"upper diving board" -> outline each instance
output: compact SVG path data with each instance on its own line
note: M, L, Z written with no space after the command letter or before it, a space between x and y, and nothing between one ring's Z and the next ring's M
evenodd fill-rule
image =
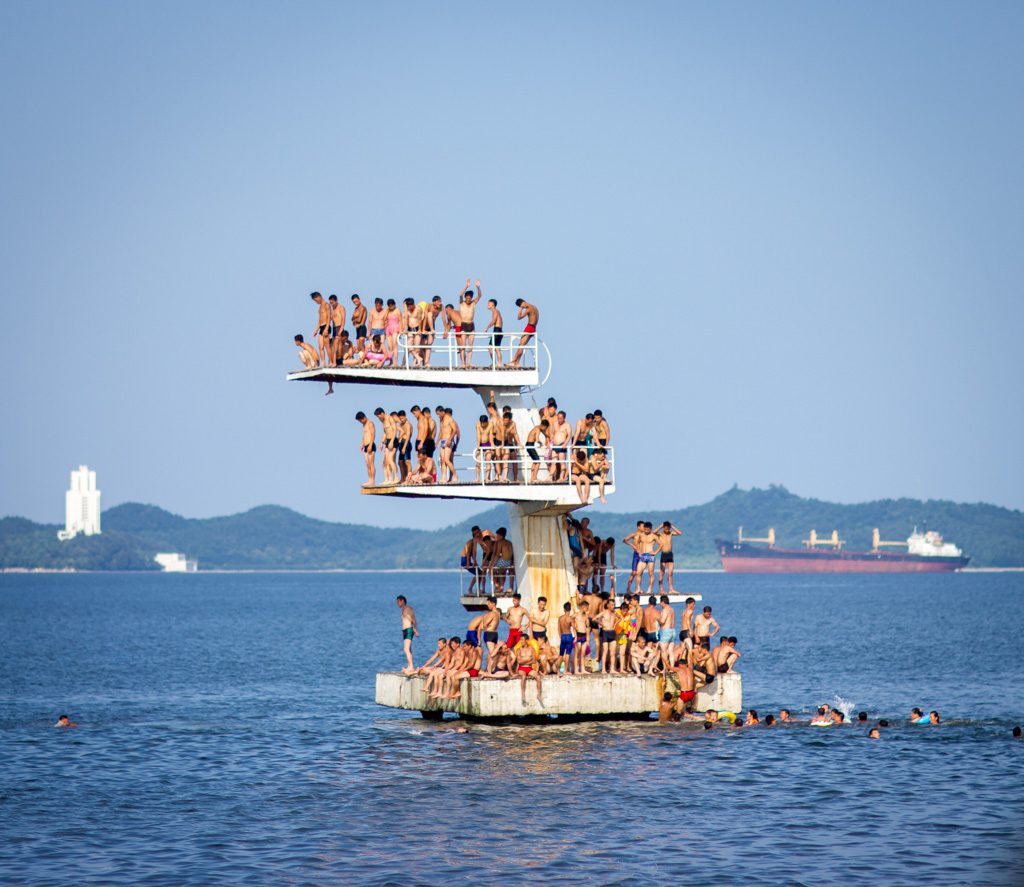
M537 387L540 383L539 373L536 367L510 369L485 367L461 368L450 369L446 366L409 368L401 367L320 367L289 372L286 378L290 381L303 381L415 386L437 388L512 388Z

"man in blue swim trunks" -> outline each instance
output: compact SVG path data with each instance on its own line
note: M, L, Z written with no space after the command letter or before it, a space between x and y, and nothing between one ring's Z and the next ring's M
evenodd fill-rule
M409 605L405 596L399 594L396 599L397 605L401 611L402 625L403 648L407 661L407 667L402 671L407 674L415 673L411 649L412 639L418 636L416 617L413 608Z

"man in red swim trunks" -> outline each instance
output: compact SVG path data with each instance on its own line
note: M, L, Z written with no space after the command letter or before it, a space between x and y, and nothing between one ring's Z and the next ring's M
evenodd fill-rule
M522 704L526 706L526 699L525 686L527 677L531 677L536 681L537 689L537 699L539 704L543 705L542 696L542 679L533 644L529 642L523 642L515 653L515 659L521 687L521 694Z
M528 616L527 610L521 606L521 596L516 592L512 597L512 605L502 618L509 623L509 632L506 644L510 650L514 650L516 646L522 637L522 628L523 622Z
M677 674L680 687L680 694L676 704L676 710L678 714L683 715L693 710L693 702L696 696L694 671L692 667L685 658L681 658L673 669Z
M536 332L539 313L537 307L523 299L517 299L515 303L519 309L518 318L527 320L523 335L520 340L520 346L508 366L517 368L524 352L525 347Z

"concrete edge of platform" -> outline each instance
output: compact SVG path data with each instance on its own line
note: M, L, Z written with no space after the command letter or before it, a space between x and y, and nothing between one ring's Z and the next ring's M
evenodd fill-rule
M659 680L657 676L612 675L601 674L548 676L542 678L543 705L536 700L536 680L528 678L526 683L527 699L523 705L519 678L476 678L463 681L461 699L430 699L423 691L425 677L394 672L381 672L376 675L375 702L382 706L421 712L426 717L442 717L446 712L473 719L529 720L557 718L566 720L644 718L657 711L659 701ZM742 680L739 672L718 676L712 684L697 691L695 710L739 711L742 707Z

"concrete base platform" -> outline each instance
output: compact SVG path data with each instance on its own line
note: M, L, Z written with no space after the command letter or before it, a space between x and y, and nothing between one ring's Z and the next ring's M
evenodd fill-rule
M544 704L540 705L536 698L536 682L528 677L526 687L526 705L522 704L519 679L476 678L462 681L462 698L453 700L430 700L423 692L424 677L403 675L399 672L383 672L376 675L376 704L421 712L426 717L440 717L447 711L468 718L499 718L510 719L552 716L569 719L610 719L626 717L645 718L657 710L661 699L659 678L654 676L616 675L576 675L543 677ZM698 690L694 705L697 712L712 709L738 712L742 707L742 681L739 672L718 676L710 686Z

